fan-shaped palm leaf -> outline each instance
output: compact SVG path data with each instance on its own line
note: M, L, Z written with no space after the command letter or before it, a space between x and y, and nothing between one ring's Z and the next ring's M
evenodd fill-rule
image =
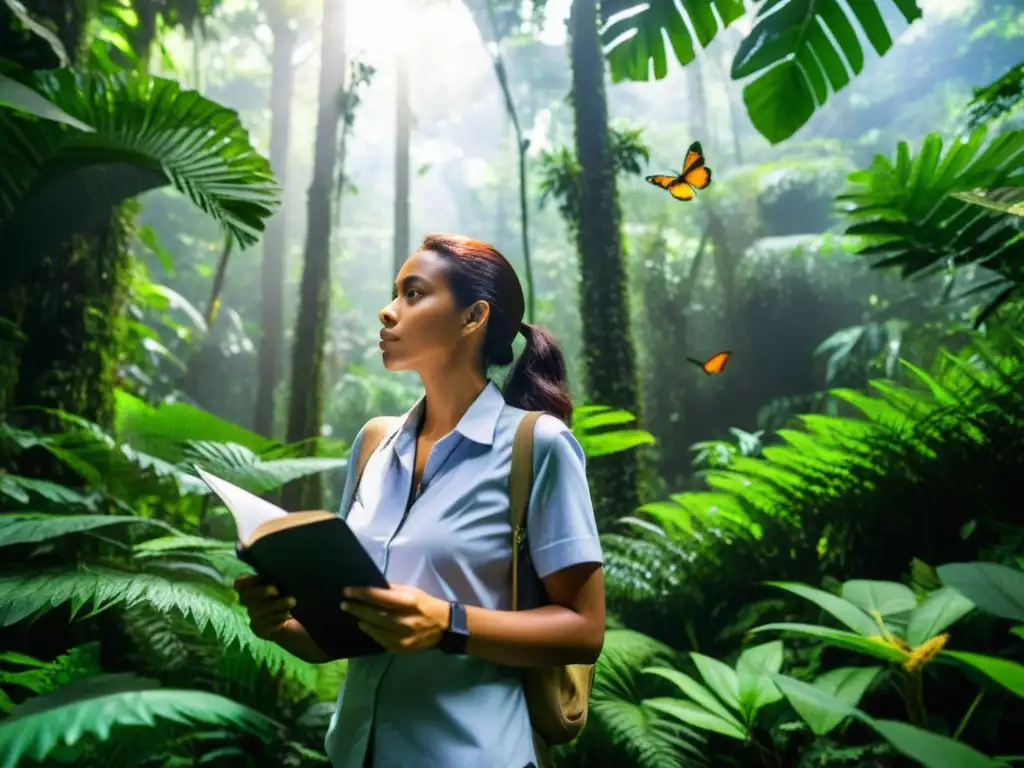
M112 206L146 191L172 184L198 207L222 223L229 234L242 248L255 242L278 202L278 190L267 161L254 150L236 113L192 91L184 91L177 82L136 72L101 74L63 69L27 74L25 83L66 113L96 129L89 134L52 121L39 122L10 111L0 111L0 146L4 150L0 169L0 236L6 257L3 270L8 278L25 270L77 232L85 231L108 215Z
M41 761L59 744L75 745L86 733L106 742L116 726L153 725L156 719L165 719L184 724L196 723L226 725L266 739L281 729L281 725L243 704L204 691L163 689L157 681L125 674L99 676L67 685L48 694L31 699L16 708L0 725L0 753L3 757L2 768L15 768L27 758Z
M997 301L1004 301L1024 280L1024 235L1014 224L1014 217L955 195L978 189L1014 190L1024 187L1024 130L1007 131L984 146L986 130L980 127L966 139L955 140L943 157L941 137L936 132L926 137L916 158L905 142L899 143L895 162L878 155L868 169L849 174L850 186L838 199L851 204L848 215L853 223L846 232L867 238L867 245L858 252L864 256L884 256L872 266L877 268L898 267L904 277L929 274L938 269L951 269L975 263L996 273L999 279L983 287L1004 289ZM987 317L997 306L985 308L980 317Z
M892 47L892 37L879 8L879 0L797 0L770 0L760 5L755 27L736 53L731 73L734 80L757 75L744 89L743 97L753 124L771 143L776 144L793 135L831 95L849 84L851 73L858 75L864 67L864 54L854 24L858 26L879 55L883 55ZM916 0L891 0L909 24L922 15Z

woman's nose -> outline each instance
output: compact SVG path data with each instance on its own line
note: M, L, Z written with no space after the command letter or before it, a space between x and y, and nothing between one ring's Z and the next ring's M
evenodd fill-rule
M378 318L382 325L389 327L393 326L396 322L391 303L381 309L378 314Z

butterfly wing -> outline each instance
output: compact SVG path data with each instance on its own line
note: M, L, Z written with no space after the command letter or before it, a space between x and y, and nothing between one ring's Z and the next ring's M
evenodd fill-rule
M702 165L685 172L682 179L688 184L697 189L704 189L710 185L711 181L711 173L710 169Z
M686 175L689 170L704 165L704 159L702 147L700 141L696 141L691 144L686 153L682 168L682 175Z
M687 183L683 180L679 179L673 182L668 188L669 193L675 198L679 200L686 201L694 199L696 195L695 190Z
M670 175L652 175L645 178L647 182L666 190L670 188L672 184L678 180L678 177Z
M723 351L714 355L705 362L702 367L705 372L709 375L720 373L724 371L727 362L732 353L731 351Z

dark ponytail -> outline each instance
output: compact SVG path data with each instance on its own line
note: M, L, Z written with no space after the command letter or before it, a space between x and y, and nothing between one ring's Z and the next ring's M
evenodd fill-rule
M513 365L505 381L503 393L506 402L510 405L526 410L544 411L562 420L566 425L570 426L573 407L567 380L567 373L564 355L557 341L550 332L539 326L522 323L521 331L526 341L525 348Z
M484 367L508 365L513 362L513 340L521 332L526 341L524 350L515 362L506 379L503 394L508 405L528 410L544 411L571 425L572 403L568 387L565 360L561 348L550 332L540 327L522 322L525 306L522 288L514 269L501 253L486 243L459 235L436 233L426 235L419 249L439 254L447 262L446 276L458 308L466 308L478 301L486 301L492 309L482 350Z

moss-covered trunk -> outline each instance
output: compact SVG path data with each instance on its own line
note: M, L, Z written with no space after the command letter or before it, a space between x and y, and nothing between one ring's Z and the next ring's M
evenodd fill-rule
M635 354L631 333L627 278L620 233L621 213L608 135L608 118L604 78L604 61L598 31L597 0L574 0L570 13L571 58L576 154L581 167L581 198L576 236L581 270L580 295L587 396L591 402L625 408L641 417ZM598 524L606 527L609 522L631 511L640 504L640 456L636 450L592 461L590 473Z
M0 367L0 417L27 428L54 430L60 426L54 417L24 406L39 406L67 411L106 426L112 425L114 414L114 393L119 377L121 315L124 309L129 266L127 240L137 205L128 203L111 212L111 219L92 231L79 234L42 259L37 267L14 283L0 286L0 317L6 320ZM82 59L87 19L77 4L47 0L33 7L33 12L52 21L73 60ZM26 474L75 482L66 468L34 453L24 455L17 466L5 460L6 467Z
M298 313L293 344L291 375L291 393L287 437L289 443L319 436L323 410L323 355L329 311L330 275L331 192L337 158L339 113L338 98L345 81L345 41L344 0L324 0L319 98L314 154L314 173L308 196L307 234ZM283 501L287 509L294 510L321 509L323 491L321 475L316 474L285 486Z
M0 392L0 418L5 414L13 424L27 428L55 431L61 426L56 418L26 406L60 409L110 427L114 417L114 392L119 380L122 317L127 291L128 260L127 239L135 206L127 206L95 231L81 234L49 256L19 282L0 291L0 315L14 324L24 339L16 346L8 346ZM74 482L62 465L50 462L46 454L25 454L16 469L24 474Z

